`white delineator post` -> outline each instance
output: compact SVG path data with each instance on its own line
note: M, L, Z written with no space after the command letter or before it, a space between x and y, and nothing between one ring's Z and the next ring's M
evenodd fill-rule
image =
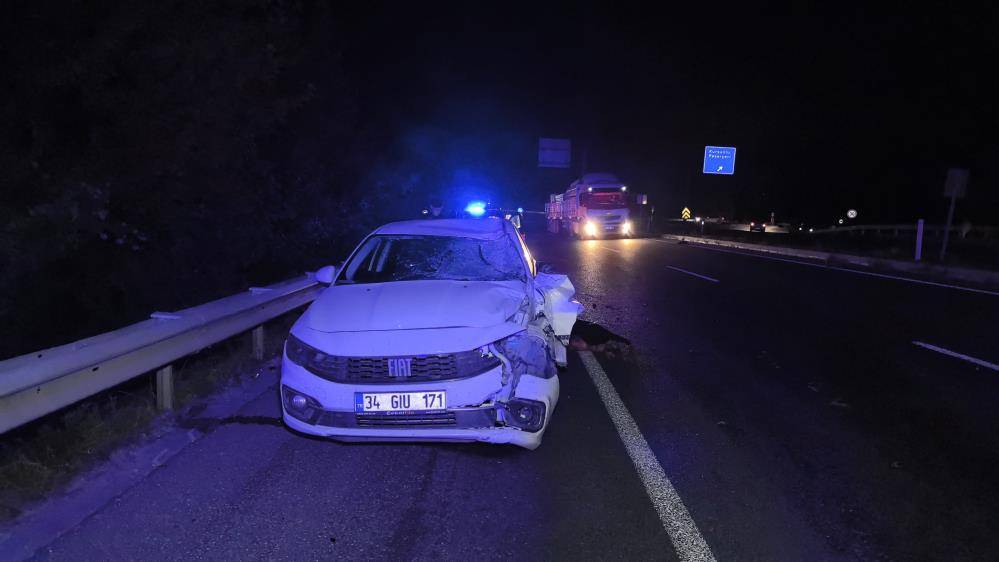
M915 261L920 261L921 259L924 224L924 219L918 219L916 229Z

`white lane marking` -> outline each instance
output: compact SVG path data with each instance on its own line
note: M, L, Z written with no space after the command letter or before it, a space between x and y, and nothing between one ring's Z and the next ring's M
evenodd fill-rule
M911 341L914 345L969 362L992 370L999 371L999 365L949 350L928 343L917 341Z
M919 284L953 289L995 296L999 296L999 292L935 282L903 277L845 268L783 258L773 257L738 251L707 247L693 244L687 246L689 246L701 249L758 258L791 263L869 276L896 280Z
M631 415L597 360L590 351L580 351L579 355L597 390L641 479L679 558L684 561L715 561L714 556L679 496Z
M686 270L679 268L671 266L665 266L668 268L677 271L700 278L709 281L717 283L721 282L717 279L713 278L699 274Z
M620 253L622 253L618 250L605 245L602 245L603 248L613 252Z

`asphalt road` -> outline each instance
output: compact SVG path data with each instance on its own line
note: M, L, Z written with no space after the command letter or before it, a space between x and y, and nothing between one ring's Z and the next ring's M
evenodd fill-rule
M912 344L919 341L995 363L999 361L999 296L909 283L654 240L573 241L532 232L529 242L537 258L570 275L586 308L584 318L632 340L633 348L595 355L706 545L717 560L980 560L999 557L999 535L992 530L999 515L999 372ZM679 559L690 553L667 529L579 354L572 352L568 370L561 375L562 397L543 445L535 451L484 445L341 444L302 437L279 426L276 394L267 394L243 408L241 423L224 423L39 553L38 558L56 560L138 559L285 560L336 559Z

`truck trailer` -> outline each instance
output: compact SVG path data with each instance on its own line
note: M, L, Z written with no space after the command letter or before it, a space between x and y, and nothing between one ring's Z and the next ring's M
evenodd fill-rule
M564 232L576 238L592 238L631 237L637 233L639 225L637 207L647 202L645 195L637 195L629 192L628 187L612 174L606 173L588 173L571 183L569 188L564 193L550 194L546 209L549 232Z

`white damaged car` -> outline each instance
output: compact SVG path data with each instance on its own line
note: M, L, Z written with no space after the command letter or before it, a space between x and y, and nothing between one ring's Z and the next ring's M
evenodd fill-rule
M317 280L330 285L293 326L285 346L280 388L285 424L299 432L341 440L486 442L512 444L531 449L538 447L558 401L559 385L556 365L565 366L567 341L581 307L573 298L574 288L566 276L538 272L536 262L512 223L499 219L455 219L397 222L380 227L361 242L341 268L325 267L316 273Z

